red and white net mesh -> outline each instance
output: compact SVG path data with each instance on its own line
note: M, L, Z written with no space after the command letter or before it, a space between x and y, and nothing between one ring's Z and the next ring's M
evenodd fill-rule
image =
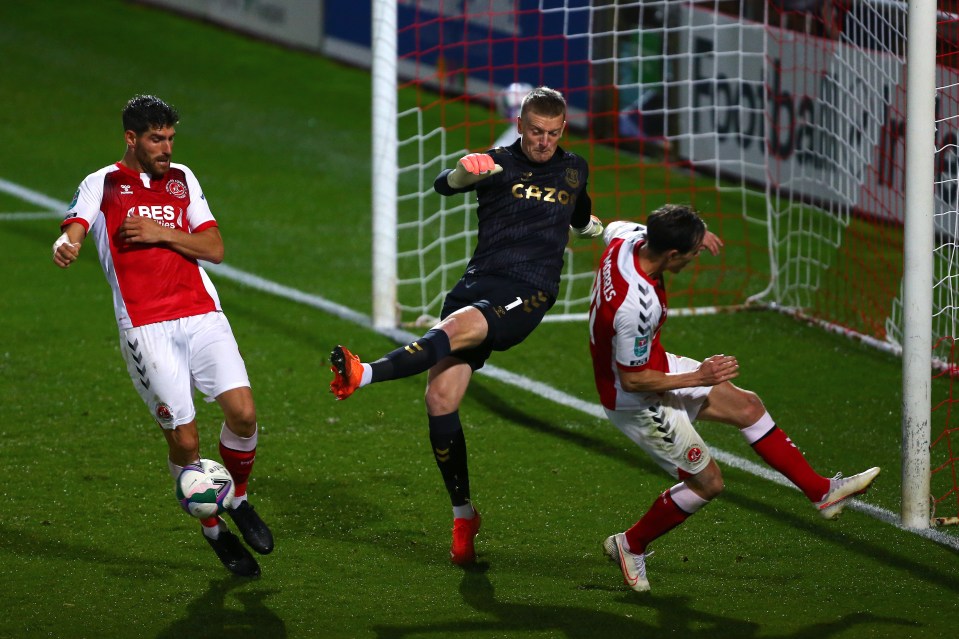
M398 296L404 323L437 315L445 292L456 282L473 250L476 229L474 197L442 198L431 192L434 177L464 154L511 142L515 104L523 86L548 85L563 92L569 102L569 129L561 145L587 159L591 167L589 186L596 214L604 220L643 218L666 201L693 203L727 244L720 258L706 257L671 282L671 308L712 308L754 303L776 305L895 352L902 339L901 286L905 181L906 2L854 0L748 2L655 0L594 5L587 0L400 0L398 4L399 131ZM941 12L938 32L936 165L936 246L934 311L935 356L946 376L935 384L933 483L939 511L958 512L951 420L957 289L957 114L957 28L952 16ZM599 247L590 243L571 243L560 298L551 317L584 315Z

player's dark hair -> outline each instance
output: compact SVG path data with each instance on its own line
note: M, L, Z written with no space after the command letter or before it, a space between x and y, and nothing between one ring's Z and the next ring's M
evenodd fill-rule
M122 113L122 120L125 131L132 131L138 136L152 129L176 125L179 120L179 115L177 110L160 99L151 95L136 95L128 101Z
M649 214L647 221L647 242L650 250L659 255L670 250L676 250L682 253L688 253L695 249L702 241L706 232L706 226L696 210L690 206L681 204L667 204Z
M560 92L545 86L541 86L535 88L526 95L523 100L520 113L521 117L529 111L532 111L540 115L548 117L566 116L567 108L566 101Z

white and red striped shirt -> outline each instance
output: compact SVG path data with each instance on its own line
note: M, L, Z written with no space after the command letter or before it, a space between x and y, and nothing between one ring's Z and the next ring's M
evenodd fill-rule
M219 299L211 281L197 261L165 247L126 243L116 235L124 218L134 215L150 217L160 224L186 232L195 233L217 225L195 176L186 165L171 163L170 168L160 180L152 180L148 174L135 172L118 163L103 168L85 178L79 186L61 227L79 222L95 242L104 273L112 290L116 319L121 329L202 314L220 309Z
M589 317L590 345L595 381L602 405L611 410L628 410L641 409L653 404L659 399L657 393L634 393L623 390L620 379L620 371L634 371L649 369L670 372L665 350L660 343L660 331L667 318L667 296L662 278L653 280L640 268L637 250L646 240L646 227L639 224L615 222L608 226L604 237L608 245L602 256L593 286Z

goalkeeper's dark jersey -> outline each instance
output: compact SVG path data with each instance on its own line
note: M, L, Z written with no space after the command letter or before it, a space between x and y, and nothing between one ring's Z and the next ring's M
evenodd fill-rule
M448 169L443 171L434 182L434 189L443 196L475 190L477 194L478 241L466 272L475 275L498 275L530 284L556 297L558 293L564 253L569 237L569 226L585 227L590 221L591 203L587 192L588 166L585 160L558 147L550 160L544 163L534 163L527 158L518 141L508 147L499 147L486 152L503 168L502 172L462 189L452 189L447 182Z

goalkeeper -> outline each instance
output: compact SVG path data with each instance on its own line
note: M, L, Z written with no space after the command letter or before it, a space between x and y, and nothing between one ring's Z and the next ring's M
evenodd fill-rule
M336 346L330 355L334 377L330 390L341 401L363 386L429 371L425 398L432 451L451 500L454 522L450 556L453 564L469 564L475 560L474 541L482 520L471 502L466 443L458 409L474 371L482 367L493 351L507 350L523 341L538 326L558 295L564 252L570 236L591 239L601 235L604 227L592 213L587 187L589 168L584 159L558 146L566 125L566 101L560 93L547 87L535 88L524 98L517 120L518 140L509 146L464 156L453 169L442 170L433 185L440 195L449 196L475 191L477 196L478 242L464 274L445 299L440 322L418 339L370 363L363 363L344 346Z

